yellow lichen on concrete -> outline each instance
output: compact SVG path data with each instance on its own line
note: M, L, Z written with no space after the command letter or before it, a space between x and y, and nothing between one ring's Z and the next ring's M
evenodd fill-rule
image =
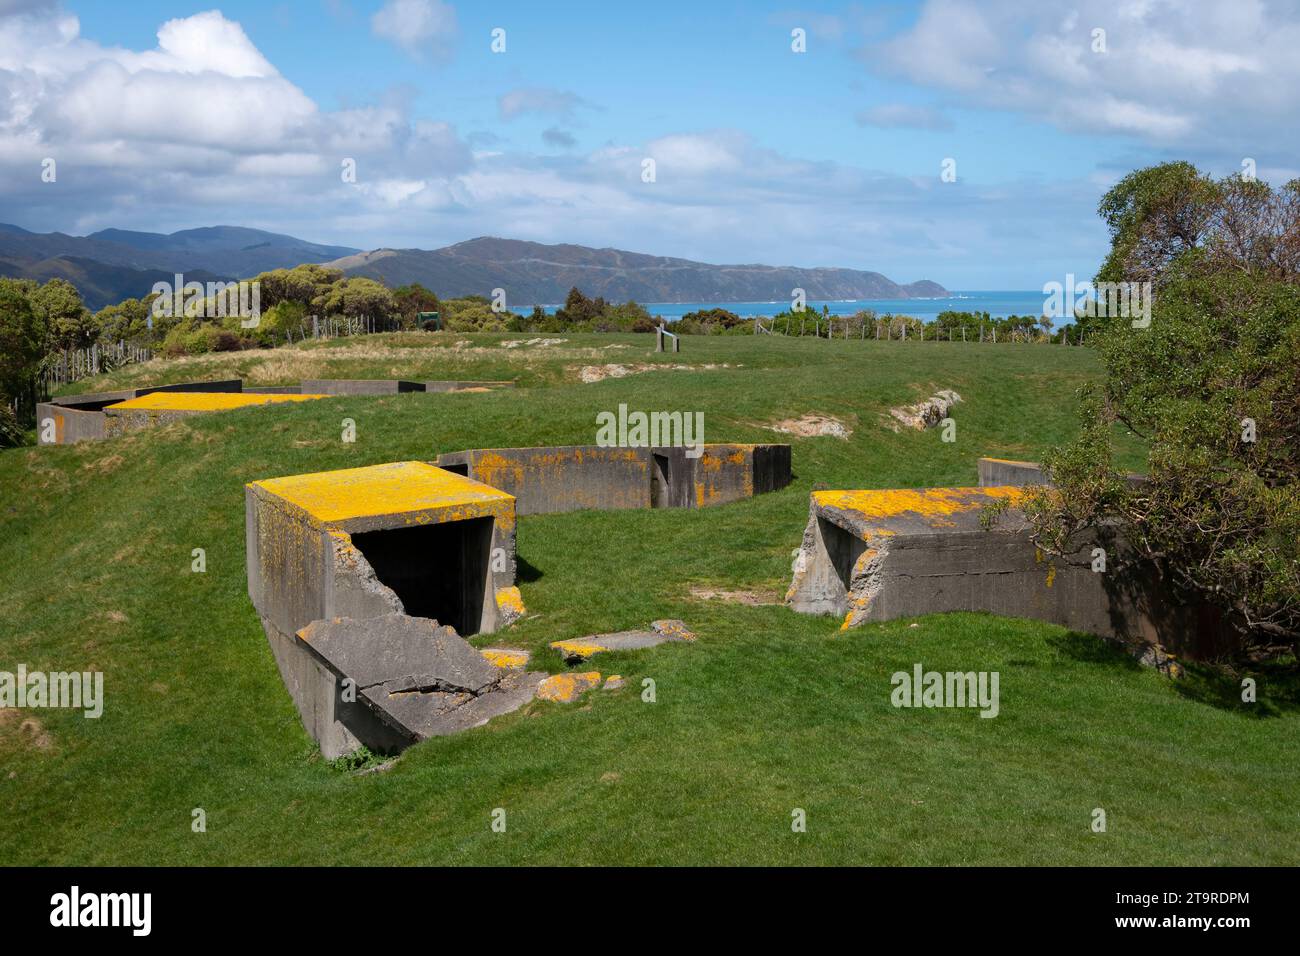
M811 494L815 505L854 512L865 518L887 518L909 513L935 518L976 510L987 504L989 498L1003 498L1015 505L1024 495L1027 489L1011 486L995 486L983 488L964 487L903 490L816 491Z
M574 657L585 658L597 653L609 651L610 648L596 641L588 639L567 639L552 642L549 646L559 651L566 657Z
M268 404L306 401L327 398L331 396L315 394L267 394L232 392L227 393L209 392L178 392L168 391L147 394L106 406L106 410L162 412L214 412Z
M526 651L498 648L488 648L481 650L482 656L497 667L508 668L517 668L524 667L529 662L530 656Z
M513 611L520 615L524 613L525 609L520 592L517 586L510 586L497 589L496 594L496 601L499 609Z
M581 673L553 675L542 681L537 687L536 696L541 699L564 703L568 703L575 700L583 693L599 684L601 676L598 671Z
M358 518L385 515L418 514L417 523L433 523L491 516L513 526L513 496L424 462L407 461L357 468L292 476L253 482L252 486L302 509L318 521L328 524Z
M696 634L687 628L682 622L671 620L662 620L653 622L652 627L655 631L672 639L684 641L696 641Z

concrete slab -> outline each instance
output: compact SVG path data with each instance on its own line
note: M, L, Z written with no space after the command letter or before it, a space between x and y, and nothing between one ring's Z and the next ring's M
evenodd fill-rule
M524 649L512 648L491 647L481 649L480 652L483 657L495 666L503 668L519 668L526 667L530 660L531 656L530 652Z
M536 688L536 698L563 703L570 703L576 700L583 694L599 685L602 677L598 671L591 672L553 675L542 680Z
M550 646L558 651L568 664L585 660L599 653L645 649L668 642L691 642L697 638L680 620L660 620L652 623L650 630L631 630L552 642Z
M339 619L315 622L297 633L300 643L341 682L349 682L356 698L370 714L353 714L349 729L367 746L387 752L422 740L463 730L527 704L544 675L502 670L489 662L451 629L431 620L400 614L391 614L364 620Z
M278 394L231 392L167 392L159 391L142 395L106 406L105 411L109 413L118 413L128 411L201 413L230 410L260 405L307 401L327 397L320 394Z

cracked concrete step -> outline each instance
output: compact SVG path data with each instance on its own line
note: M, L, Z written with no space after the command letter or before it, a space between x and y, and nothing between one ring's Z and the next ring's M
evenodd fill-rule
M392 613L362 620L343 618L313 622L296 635L312 654L341 679L353 681L358 699L408 743L447 734L485 723L489 718L517 709L530 701L545 674L499 668L468 644L454 629L427 618Z

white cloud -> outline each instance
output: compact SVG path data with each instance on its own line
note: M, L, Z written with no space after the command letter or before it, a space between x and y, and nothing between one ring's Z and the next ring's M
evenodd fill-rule
M1293 152L1300 141L1294 124L1278 124L1278 117L1291 115L1300 87L1300 27L1293 4L1260 0L1185 4L1159 0L1044 0L1031 4L1007 0L928 0L913 24L893 37L859 52L862 60L873 70L944 92L969 106L1017 111L1072 131L1121 134L1161 148L1222 155ZM1104 31L1104 52L1098 52L1098 31Z
M482 234L610 246L713 261L845 266L878 270L903 282L928 276L953 287L1036 287L1068 270L1089 273L1105 243L1094 214L1098 185L1014 183L990 189L875 173L851 164L813 161L767 148L734 128L674 132L642 142L612 142L586 153L551 135L560 152L518 151L499 138L478 137L476 154L449 124L411 116L408 98L396 95L343 110L325 111L270 63L238 24L215 12L167 22L147 50L103 46L81 36L77 18L46 8L0 21L0 218L40 231L87 232L110 226L159 231L233 222L348 245L428 248ZM530 88L503 111L579 108L563 91ZM40 182L40 162L47 155L58 160L58 183ZM982 272L988 261L1014 262L1020 277ZM344 184L339 173L344 159L356 161L357 183ZM656 159L657 182L643 183L641 162ZM1043 209L1054 210L1050 221L1083 224L1065 231L1045 225Z
M66 223L73 209L78 222L119 226L129 216L135 228L156 229L169 222L231 221L236 206L272 218L284 209L307 209L336 204L346 209L369 199L388 205L418 191L404 185L415 179L450 176L471 166L470 151L448 124L411 119L404 98L390 95L385 103L325 112L264 57L239 24L214 11L165 22L158 31L156 47L138 51L101 45L81 37L77 18L50 7L0 19L0 203L15 217L24 209L38 228L42 219ZM343 159L355 160L370 194L344 183L339 173ZM58 181L44 184L35 173L46 156L58 162Z
M392 42L412 56L439 58L447 56L457 33L457 21L454 8L440 0L388 0L371 18L371 27L375 35Z

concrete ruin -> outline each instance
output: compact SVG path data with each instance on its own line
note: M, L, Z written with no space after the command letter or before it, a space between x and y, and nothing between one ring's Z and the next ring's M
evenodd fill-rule
M335 396L387 395L414 392L440 393L462 391L483 391L512 387L514 382L492 381L310 380L296 385L245 387L241 378L171 384L55 398L37 405L38 442L42 444L65 444L102 439L195 414L289 401L299 401Z
M330 760L364 745L380 753L397 750L420 738L464 728L523 704L543 675L497 667L465 643L462 637L497 630L513 611L522 610L515 584L515 503L512 495L422 462L397 463L258 481L246 485L246 545L249 596L260 617L282 677L309 733Z
M234 379L183 383L53 398L36 406L38 441L42 444L70 444L80 441L103 439L107 437L107 426L104 408L124 401L160 392L199 392L218 393L241 392L242 380ZM47 422L53 425L52 431L45 428Z
M705 444L698 458L688 457L683 447L610 448L597 446L570 446L478 449L440 454L437 465L507 492L516 498L517 514L522 515L589 509L626 509L668 507L693 508L723 504L785 487L791 480L790 445L778 444Z
M1133 647L1155 647L1189 657L1211 657L1225 649L1227 636L1216 615L1172 597L1149 565L1127 559L1124 543L1103 530L1082 541L1064 561L1049 561L1029 539L1027 518L1016 506L1027 492L1022 485L894 490L815 491L811 496L809 517L785 602L799 613L837 615L844 630L867 623L941 612L977 611L1046 621ZM1096 547L1106 552L1104 570L1096 571ZM1031 477L1025 467L1019 477Z
M172 422L195 415L280 403L308 401L328 397L314 394L256 394L240 392L156 392L115 403L104 408L104 435L109 438L130 432Z

